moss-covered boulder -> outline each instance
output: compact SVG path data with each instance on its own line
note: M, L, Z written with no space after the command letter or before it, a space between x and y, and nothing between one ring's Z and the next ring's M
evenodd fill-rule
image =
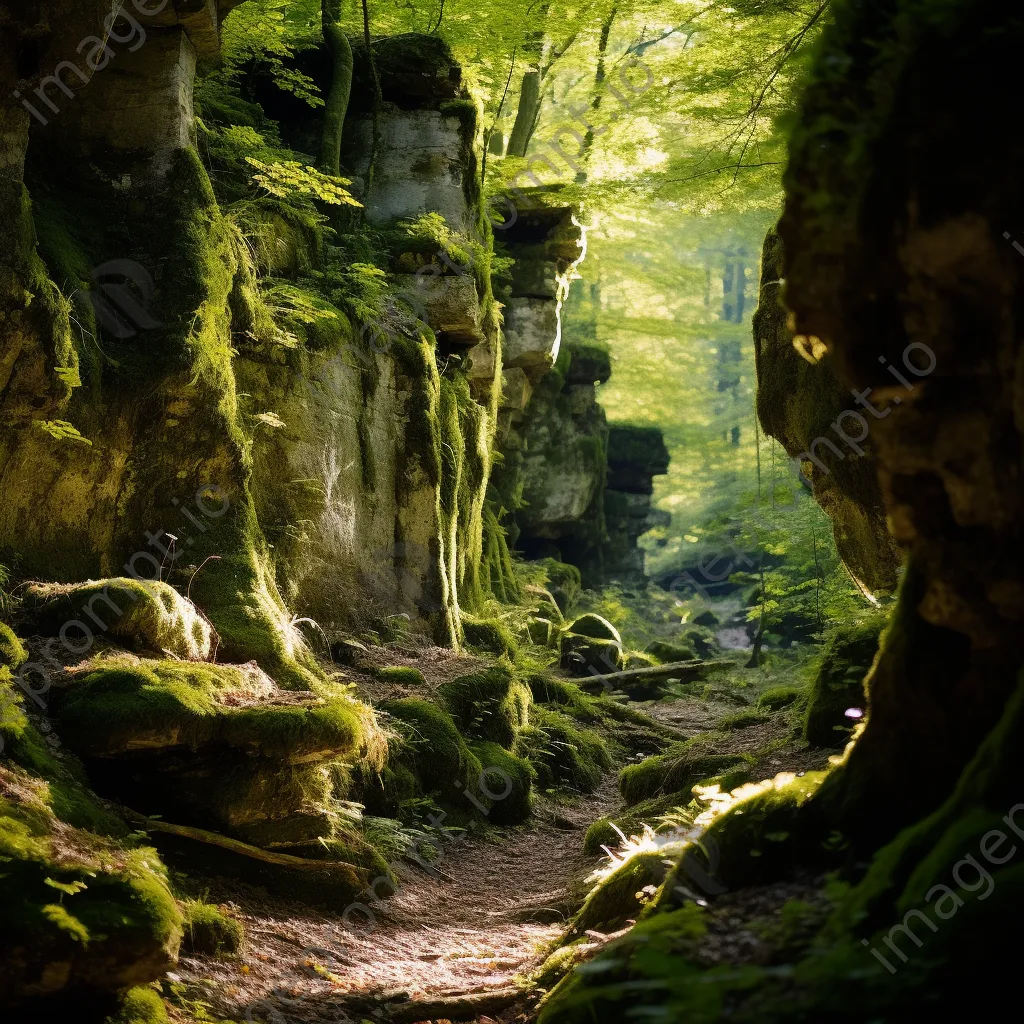
M54 696L54 711L66 743L83 757L108 759L146 751L233 749L248 757L264 757L285 763L302 764L358 751L367 741L374 726L369 711L341 688L324 687L322 694L281 691L271 679L254 666L199 665L170 661L144 661L116 656L87 666Z
M706 748L696 743L682 743L665 753L651 757L623 769L619 778L619 789L627 804L632 805L664 793L688 792L694 785L749 762L744 755L708 753Z
M649 643L645 649L645 653L651 656L657 664L668 664L698 659L698 654L695 645L661 640L656 640Z
M476 789L480 771L480 763L467 745L450 714L438 705L424 699L407 698L384 703L380 708L397 720L406 740L406 748L411 758L411 768L424 793L451 794L469 788Z
M627 855L623 862L596 884L571 924L567 937L579 937L591 929L606 933L615 931L631 920L635 920L652 898L656 889L662 884L683 848L679 842L668 842L656 849L646 849Z
M837 864L841 845L830 832L816 806L810 802L825 778L825 772L808 772L800 775L788 772L757 783L749 783L734 791L732 805L706 829L699 848L689 848L684 857L693 859L690 864L680 862L673 871L673 878L687 886L686 877L714 876L717 882L731 889L789 877L800 866L822 868ZM668 886L660 895L658 905L660 909L678 905L681 897ZM700 870L696 875L688 866Z
M597 732L581 727L565 714L551 708L533 706L530 717L531 724L520 733L515 751L530 761L533 766L538 786L543 790L557 786L564 786L577 792L589 793L596 789L604 773L611 768L611 759L605 742Z
M91 662L53 694L51 708L63 742L87 762L96 787L105 795L118 797L139 812L229 834L258 846L291 848L322 855L320 839L332 835L336 818L335 799L345 796L346 772L329 770L329 766L351 764L382 742L371 712L340 685L324 684L319 694L281 690L255 666L230 666L164 661L142 661L124 655Z
M156 980L173 965L182 933L181 917L169 889L166 873L155 850L123 842L107 834L76 827L57 816L49 785L40 778L6 762L0 765L0 898L4 909L4 955L0 960L0 985L9 1008L33 998L76 992L107 993Z
M711 656L721 649L715 632L705 624L696 623L685 626L678 635L676 642L684 646L693 648L699 657L706 658Z
M846 710L853 709L863 711L866 702L865 679L878 649L880 635L886 620L885 615L875 615L859 623L836 627L827 640L820 665L809 690L804 725L804 735L810 744L821 747L839 747L844 745L856 720L846 716Z
M128 646L194 661L209 659L214 633L209 622L191 602L166 583L115 578L76 584L33 584L25 589L25 627L44 636L59 636L70 649L89 650L94 635L108 635Z
M807 696L806 688L794 686L777 686L769 689L761 693L757 698L756 707L759 711L775 712L791 706L805 700Z
M488 806L488 820L501 825L515 825L527 819L532 811L532 770L529 762L509 752L497 743L484 741L472 744L470 748L481 764L481 776L480 795Z
M518 651L518 644L512 632L506 624L497 619L483 619L467 614L462 619L464 639L468 645L490 654L514 658Z
M513 747L520 730L528 723L532 695L528 686L518 679L510 668L498 665L459 677L444 684L439 688L438 695L451 714L459 731L464 735L478 739L494 741L509 749Z
M578 617L568 626L568 631L575 635L597 639L613 641L618 644L622 645L622 638L615 626L604 617L595 613L588 613Z
M236 954L241 948L245 935L243 925L225 909L199 900L188 900L183 907L184 930L182 947L190 953L218 957Z
M427 684L422 671L413 666L387 666L377 670L376 675L383 681L420 689Z
M599 639L587 636L581 636L570 632L562 635L560 646L560 666L574 676L582 678L597 675L604 675L621 671L625 663L625 657L621 643L612 639Z

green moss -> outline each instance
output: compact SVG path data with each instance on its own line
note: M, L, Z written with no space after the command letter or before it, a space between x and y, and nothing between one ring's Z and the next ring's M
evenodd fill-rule
M442 685L437 692L450 711L460 732L467 736L494 741L509 749L513 747L520 730L528 723L532 697L530 689L516 677L512 670L499 665L457 678Z
M645 905L653 896L653 890L660 886L668 873L671 859L680 855L682 848L679 844L668 844L661 849L634 853L610 874L598 882L587 898L571 925L568 935L572 937L580 936L590 929L606 933L615 931L628 921L637 918Z
M866 703L864 681L878 648L880 635L887 618L881 614L852 625L839 627L833 631L826 642L820 667L810 687L804 724L804 736L813 746L840 747L847 741L854 722L844 714L850 708L863 709Z
M673 793L690 790L694 785L739 765L747 763L748 757L732 754L708 754L705 747L692 743L683 743L663 754L648 758L638 764L630 765L623 769L619 777L619 789L626 803L631 805L663 793Z
M625 655L624 667L626 670L638 668L653 667L657 667L660 663L656 657L644 652L630 651Z
M532 783L531 767L529 762L510 753L495 742L479 742L472 745L471 749L479 760L488 791L495 796L490 799L489 820L502 825L511 825L520 823L530 816L532 809L531 793Z
M531 616L527 618L526 626L531 642L535 645L557 651L560 645L561 632L560 627L549 619L537 616Z
M594 613L587 613L574 620L568 627L568 631L575 635L597 639L613 641L621 645L622 639L617 629L606 618Z
M716 724L715 728L720 731L733 731L751 727L762 724L768 720L769 714L768 709L756 708L746 709L723 717Z
M425 793L435 792L450 793L469 787L475 791L480 769L479 762L468 747L450 715L442 708L426 700L414 697L383 703L382 709L402 723L412 757L412 768Z
M689 625L682 630L679 636L679 642L686 647L692 647L700 658L707 658L719 650L718 640L715 634L710 628L700 625Z
M165 583L117 578L79 584L34 584L25 589L25 607L31 625L42 635L54 636L70 622L69 643L85 646L94 634L105 634L152 651L165 651L184 660L204 660L210 656L212 633L209 622L200 615L193 604Z
M531 712L531 725L520 732L515 751L530 761L534 768L538 785L545 790L557 785L567 786L578 792L592 793L599 784L604 772L611 768L611 760L605 743L595 731L578 728L566 715L554 710L535 706Z
M276 281L266 283L256 302L249 300L242 304L250 319L261 314L268 303L273 309L276 323L300 342L307 349L314 352L337 352L354 341L355 333L349 317L335 305L324 298L311 287L289 281ZM235 322L235 329L251 329L259 341L263 326L257 321L250 325L245 324L246 313L242 312L242 322ZM236 281L236 296L240 286Z
M549 990L559 981L587 959L587 939L580 939L555 949L530 978L531 986L542 992Z
M28 660L28 654L23 644L13 631L5 624L0 621L0 669L17 669Z
M601 717L596 708L597 699L587 694L576 684L549 675L536 673L527 677L526 682L536 703L555 705L563 709L574 717L581 721L596 722Z
M112 990L162 975L170 966L181 936L181 916L168 888L166 873L154 849L128 848L113 840L60 822L49 805L49 787L23 771L0 765L0 780L5 792L17 792L17 800L0 798L0 899L4 905L5 955L0 966L0 982L6 997L16 1003L27 994L46 995L85 985Z
M796 703L806 696L806 691L803 687L785 686L779 686L764 691L759 695L756 705L757 709L773 712L790 706Z
M627 1020L642 998L643 1005L669 1021L690 1021L709 1024L724 1018L723 1000L707 976L692 960L706 932L702 908L691 904L678 910L642 921L625 936L604 946L586 970L569 973L548 996L538 1019L540 1024L589 1024ZM721 968L736 989L742 991L748 976L757 970L729 966ZM667 1003L666 1013L659 1013ZM789 1019L783 1015L773 1020Z
M562 635L560 647L560 666L578 678L609 674L621 671L625 662L622 646L619 642L609 639L599 639L576 635L570 632Z
M209 531L210 542L234 553L209 564L193 581L191 589L194 601L212 620L220 637L218 656L221 660L242 663L255 660L279 685L289 689L314 690L323 682L323 673L288 613L278 587L266 544L258 528L254 508L248 506L240 510L237 519L225 519Z
M487 502L484 507L483 530L483 557L484 577L488 584L490 593L497 599L506 603L515 603L522 600L523 592L515 569L506 529L501 525L491 503Z
M400 817L403 805L410 801L419 800L423 791L421 781L416 775L414 762L416 739L423 734L416 731L415 723L411 721L397 727L397 734L389 737L388 748L382 764L373 764L364 759L354 764L351 798L363 804L367 815L394 818Z
M479 112L476 102L471 99L458 99L441 102L440 111L445 117L453 117L459 121L464 140L471 146L476 137Z
M657 640L647 644L645 652L653 657L658 664L667 664L698 659L698 655L694 646Z
M593 822L588 828L585 834L583 846L584 851L587 855L595 856L601 853L603 847L614 848L619 840L619 834L613 826L611 817L601 817Z
M189 900L184 904L183 913L184 925L183 948L191 953L219 957L238 953L244 940L244 929L241 923L219 907L211 905L199 900Z
M377 677L383 681L411 686L422 687L426 685L426 680L421 671L413 666L388 666L376 670Z
M169 1020L165 1004L158 993L152 988L139 986L131 989L121 997L120 1007L115 1014L105 1019L104 1024L166 1024Z
M627 836L640 836L647 825L659 831L660 819L671 811L690 806L694 799L690 789L674 792L666 792L639 802L612 815L600 818L589 827L584 838L584 852L593 856L599 855L604 847L617 850L621 843L621 833Z
M466 614L463 618L463 629L466 642L471 646L496 655L503 655L514 659L518 651L518 645L508 626L496 619L480 619Z
M796 865L823 867L836 862L837 845L827 843L830 830L810 800L825 778L825 772L809 772L801 776L785 773L766 781L738 790L738 801L708 828L702 840L703 847L714 851L714 874L731 889L786 877ZM685 864L675 868L674 877L682 879L686 872ZM663 898L669 905L678 900L667 888ZM686 856L704 856L692 851Z
M330 696L277 704L265 701L267 681L236 667L151 661L138 663L123 662L89 672L61 692L53 705L62 735L68 745L82 755L108 758L139 749L222 747L283 761L355 752L367 742L372 727L365 708L340 689ZM229 699L233 696L242 698L235 707Z
M554 597L562 614L569 615L579 598L582 587L580 570L576 566L561 562L549 557L540 563L544 569L548 583L548 588Z

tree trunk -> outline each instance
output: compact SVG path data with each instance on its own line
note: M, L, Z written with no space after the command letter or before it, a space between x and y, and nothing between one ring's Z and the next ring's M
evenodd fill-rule
M603 23L599 40L597 68L595 73L594 92L591 104L591 111L595 116L600 108L603 99L606 74L605 60L610 33L618 9L614 5ZM594 128L588 128L578 160L582 168L577 174L575 179L577 183L585 183L587 179L586 167L595 137Z
M761 606L758 627L754 639L751 655L745 667L750 668L757 668L761 664L763 640L765 631L766 615L765 605L766 601L765 580L764 568L762 563L760 578L761 590Z
M376 158L379 147L380 131L380 111L382 100L382 94L379 76L371 45L370 19L368 4L368 0L362 0L362 6L364 37L364 43L374 89L374 101L372 111L372 142L365 191L367 198L373 181Z
M349 40L341 26L341 0L322 0L322 28L325 41L333 60L333 75L331 88L326 103L322 131L319 169L329 175L340 176L340 156L343 127L349 104L353 72L353 54Z
M526 72L523 77L516 119L508 142L507 155L514 157L525 157L541 105L541 76L539 70L534 69Z

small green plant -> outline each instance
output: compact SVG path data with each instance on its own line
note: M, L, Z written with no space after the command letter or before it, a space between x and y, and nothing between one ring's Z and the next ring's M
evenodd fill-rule
M82 444L91 447L93 442L81 434L71 423L61 420L35 420L35 425L48 434L56 441L68 441Z
M344 186L351 184L351 180L327 175L310 166L294 160L285 160L268 163L248 155L245 161L257 170L251 179L263 188L269 195L285 200L295 197L318 200L331 205L363 206Z

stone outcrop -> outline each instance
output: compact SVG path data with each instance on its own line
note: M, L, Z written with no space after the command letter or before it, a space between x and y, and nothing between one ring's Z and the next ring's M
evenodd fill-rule
M668 454L659 430L608 424L596 390L612 373L610 350L596 339L596 322L585 312L579 284L570 295L559 283L561 261L572 257L569 211L535 209L531 217L508 232L509 250L516 259L512 285L507 297L506 332L520 330L506 355L506 396L510 389L517 398L503 402L509 426L501 441L506 468L500 475L506 507L516 510L509 537L528 558L552 557L579 567L587 587L612 579L643 580L643 555L637 545L638 537L665 520L651 505L652 477L667 472ZM549 332L557 311L556 344L552 345ZM534 197L538 204L558 200L540 193ZM518 384L517 372L522 374L530 391ZM518 405L525 392L528 405ZM556 361L548 371L552 353Z
M774 230L765 239L761 265L760 300L753 321L757 383L757 412L765 432L778 440L791 458L800 460L801 474L810 482L815 498L832 519L837 551L857 579L871 591L894 591L901 557L886 520L886 510L878 479L874 415L856 400L855 389L844 386L827 354L816 355L798 338L806 354L798 352L782 298L784 267L783 244Z
M653 477L668 473L669 454L660 429L623 424L612 424L609 431L607 453L608 470L604 502L608 541L603 548L604 570L610 577L642 579L645 571L643 553L638 546L639 537L658 526L668 526L671 521L670 513L652 507Z

